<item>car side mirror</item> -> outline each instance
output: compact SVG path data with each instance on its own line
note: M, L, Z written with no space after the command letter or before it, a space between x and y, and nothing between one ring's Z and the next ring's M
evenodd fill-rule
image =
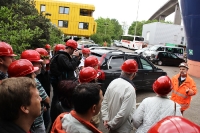
M111 65L110 67L109 65L109 69L112 69Z

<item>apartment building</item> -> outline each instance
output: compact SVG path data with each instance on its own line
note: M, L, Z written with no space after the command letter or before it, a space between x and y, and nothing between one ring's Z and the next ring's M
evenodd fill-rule
M85 4L68 2L60 0L35 0L35 5L39 12L46 16L47 18L51 20L52 24L53 24L63 31L63 32L65 35L74 36L79 36L88 37L96 33L97 24L94 19L93 17L93 13L95 10L95 9L94 5Z

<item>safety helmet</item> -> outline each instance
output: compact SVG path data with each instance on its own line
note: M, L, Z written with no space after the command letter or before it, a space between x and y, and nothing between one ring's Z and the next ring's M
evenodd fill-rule
M23 51L21 55L21 59L26 59L32 62L43 62L43 60L41 60L40 55L36 50L26 50L24 51Z
M188 69L189 69L188 64L184 62L180 63L179 67L184 67Z
M8 68L8 73L9 77L22 77L32 73L38 70L39 69L38 67L34 67L30 61L26 59L21 59L17 60L11 63Z
M5 42L0 42L0 56L15 56L17 55L13 54L13 50L10 44L9 44Z
M90 54L90 49L88 48L83 48L82 50L82 54Z
M43 48L36 48L35 50L39 53L41 58L44 59L45 59L45 64L49 64L50 60L49 59L49 55L47 51Z
M36 48L35 50L42 56L48 56L48 52L43 48Z
M51 48L52 47L48 44L46 44L45 46L45 50L46 49L50 50Z
M99 62L98 63L98 59L94 56L90 56L86 58L84 62L84 67L93 67L97 66Z
M168 116L159 121L151 127L148 131L148 133L200 133L200 126L199 126L196 124L183 117L179 116Z
M54 49L55 53L56 52L60 50L64 50L66 46L62 44L57 44Z
M123 64L122 63L121 70L127 73L134 73L138 71L138 65L136 61L132 59L130 59L126 60Z
M96 78L97 78L97 72L94 68L90 67L86 67L82 69L79 74L79 82L82 83L88 83Z
M171 93L172 88L172 84L171 79L167 76L162 76L158 78L153 84L153 88L154 92L158 94L159 95L167 95L170 91Z
M66 42L66 46L71 47L75 50L77 49L77 42L71 39Z

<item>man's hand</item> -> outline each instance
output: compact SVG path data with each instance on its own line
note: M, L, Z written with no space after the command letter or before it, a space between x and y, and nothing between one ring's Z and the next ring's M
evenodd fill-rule
M108 125L108 121L104 121L104 125L106 128L106 129L110 130L110 126Z
M194 95L194 91L193 90L188 88L187 90L186 88L186 94L190 96Z
M78 50L76 51L74 51L73 55L77 57L80 55Z

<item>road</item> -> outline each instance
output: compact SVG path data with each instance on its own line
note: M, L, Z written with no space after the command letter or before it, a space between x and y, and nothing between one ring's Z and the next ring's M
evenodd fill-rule
M198 95L193 96L192 99L191 105L189 109L184 112L184 117L199 125L200 125L200 115L198 113L200 110L200 93L198 93L196 94ZM156 95L153 91L149 91L141 90L136 92L136 99L137 103L140 103L143 99L147 97L151 97ZM178 67L168 66L157 66L160 68L167 72L167 73L170 78L179 72L179 68ZM199 83L200 78L198 78L191 76L194 80L196 83L196 84L198 91L199 92L200 86L200 81ZM108 132L103 125L101 121L99 128L103 133L108 133ZM123 48L118 48L121 50L128 52L132 52L134 51ZM134 131L131 132L134 133Z

